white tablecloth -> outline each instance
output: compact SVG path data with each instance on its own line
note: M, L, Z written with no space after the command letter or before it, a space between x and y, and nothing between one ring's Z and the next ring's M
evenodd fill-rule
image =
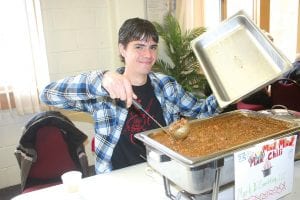
M118 170L105 174L97 175L83 179L81 183L80 190L78 193L70 194L65 191L63 185L59 185L24 194L15 197L13 200L55 200L70 199L74 200L78 199L83 200L124 199L137 200L167 200L169 199L165 194L162 177L158 174L154 172L148 167L146 163L141 164ZM293 192L282 198L285 200L293 200L300 199L300 160L295 163L294 177ZM230 188L219 193L219 199L229 200L234 198L233 195L233 188ZM173 188L174 196L178 192Z

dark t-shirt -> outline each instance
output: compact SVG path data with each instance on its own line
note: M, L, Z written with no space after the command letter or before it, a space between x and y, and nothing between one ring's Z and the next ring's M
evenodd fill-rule
M112 159L111 158L113 169L117 169L140 163L145 161L146 154L145 147L142 142L134 138L134 134L153 129L158 128L158 126L142 111L138 109L133 105L129 108L127 117L121 133L120 138L113 152ZM133 86L133 90L138 98L137 100L148 113L164 126L166 125L160 104L155 96L153 88L150 81L149 76L145 85L141 86Z

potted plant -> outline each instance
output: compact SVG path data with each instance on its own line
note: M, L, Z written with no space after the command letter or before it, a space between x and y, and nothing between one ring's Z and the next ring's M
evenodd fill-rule
M156 22L152 22L156 28L161 39L163 39L164 47L164 56L159 56L159 57L154 66L154 70L158 71L171 76L175 78L183 87L186 90L193 93L199 97L204 97L203 91L205 86L207 82L205 77L201 71L200 67L196 57L191 48L190 42L201 34L207 30L203 27L195 28L191 30L182 31L178 21L170 12L164 18L162 24Z

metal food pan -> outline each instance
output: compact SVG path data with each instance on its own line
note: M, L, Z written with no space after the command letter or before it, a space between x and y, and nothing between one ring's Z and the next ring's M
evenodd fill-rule
M276 132L265 137L261 137L247 142L239 145L233 146L227 149L224 149L214 153L203 156L197 157L190 157L182 155L163 145L151 138L150 135L162 132L162 129L160 128L139 133L135 134L136 138L142 141L147 145L151 146L172 158L177 160L186 165L196 167L200 165L206 164L212 161L217 159L227 157L225 156L231 155L237 150L241 150L261 142L271 139L284 136L286 134L290 135L290 133L296 133L300 131L300 124L294 121L277 117L278 116L273 116L259 112L248 110L237 110L229 112L223 113L213 117L202 119L197 119L189 121L190 124L199 124L205 121L215 120L219 118L228 117L241 114L246 116L253 117L257 117L264 116L268 118L272 118L281 121L283 121L290 125L291 128L287 129L286 131Z
M246 143L226 149L220 151L212 154L199 157L187 157L178 153L150 138L150 134L154 134L163 130L157 129L136 134L135 137L140 140L145 144L147 152L147 162L151 167L170 180L182 189L192 194L200 194L211 191L214 183L216 171L216 165L219 161L223 162L223 166L221 167L220 180L220 185L224 185L234 181L234 166L233 155L236 151L248 148L254 145L269 139L274 139L299 133L300 127L298 123L276 118L276 119L285 121L292 126L288 130L272 134L269 136L250 141ZM190 123L201 123L202 120L212 120L220 117L224 117L238 113L250 116L260 116L262 115L270 117L272 116L252 111L238 110L218 115L216 117L205 119L199 119L191 121Z
M230 104L239 100L259 90L273 82L292 67L291 63L272 43L267 37L249 18L242 10L232 17L222 23L215 29L207 32L194 39L191 43L192 48L196 56L214 94L221 108L223 108Z

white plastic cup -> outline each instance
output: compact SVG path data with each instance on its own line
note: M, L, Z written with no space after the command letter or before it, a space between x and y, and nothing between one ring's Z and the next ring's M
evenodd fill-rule
M62 181L66 191L69 193L75 193L79 191L80 184L82 177L82 173L79 171L71 171L64 173L61 177Z

